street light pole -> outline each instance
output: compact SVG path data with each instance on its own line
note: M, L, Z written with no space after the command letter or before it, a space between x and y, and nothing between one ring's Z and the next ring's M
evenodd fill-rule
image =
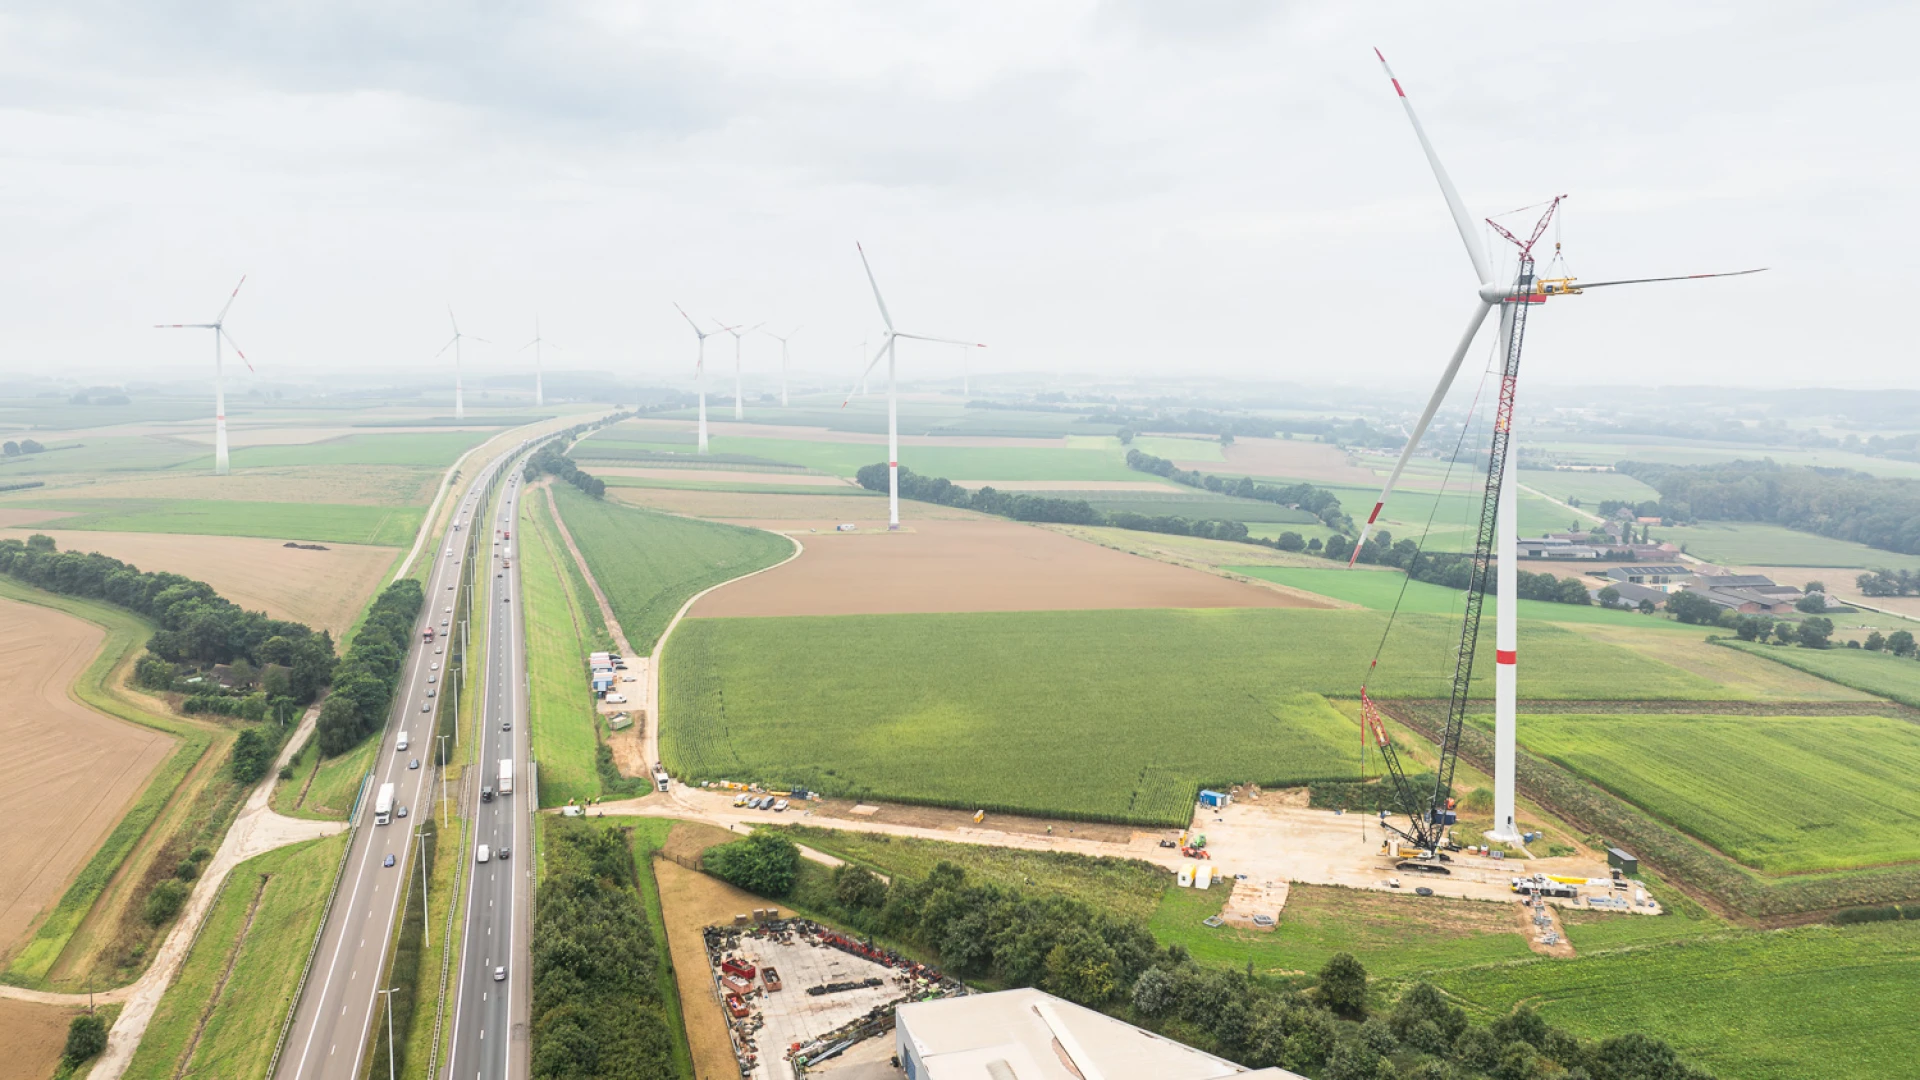
M420 865L422 880L423 931L422 949L430 948L428 880L426 862L426 838L423 823L416 827L416 837L419 843L416 858Z
M446 742L449 736L443 734L438 736L441 757L440 768L442 787L442 809L441 820L444 824L447 819L447 809ZM456 721L457 719L457 688L456 690Z
M389 1047L389 1072L390 1080L396 1080L395 1051L393 1040L392 1017L392 1001L391 994L399 989L397 986L382 990L376 990L376 993L386 996L387 1002L388 1035Z

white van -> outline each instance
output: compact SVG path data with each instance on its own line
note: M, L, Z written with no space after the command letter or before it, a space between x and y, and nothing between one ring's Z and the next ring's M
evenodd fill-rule
M403 730L399 732L396 747L397 751L405 751L409 749L409 733Z
M478 845L476 852L476 863L485 863L489 861L491 857L491 852L489 846L485 843Z
M611 692L605 695L604 700L609 703L616 704L623 704L627 703L627 699L623 694Z

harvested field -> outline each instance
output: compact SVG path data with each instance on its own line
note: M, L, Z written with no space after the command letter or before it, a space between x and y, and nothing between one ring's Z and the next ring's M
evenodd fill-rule
M72 1018L84 1012L82 1008L50 1005L0 998L0 1061L5 1061L7 1074L12 1076L38 1078L52 1076L61 1059Z
M205 474L158 474L137 479L120 479L33 490L34 498L149 499L218 500L273 503L287 499L290 491L297 491L304 501L333 504L399 506L424 505L431 500L441 473L428 467L393 465L362 465L260 468L240 470L224 478Z
M739 437L760 440L783 440L844 443L884 446L887 440L884 431L873 433L810 427L709 420L710 437ZM1060 437L1008 437L911 434L915 423L909 416L900 419L900 446L976 447L1059 449L1067 445ZM605 432L616 439L645 441L650 434L692 433L698 425L693 421L649 419L624 421Z
M54 903L175 745L165 734L97 714L69 697L68 688L99 650L105 634L98 626L50 608L0 599L0 696L9 706L0 710L0 742L8 751L0 761L0 820L10 826L0 831L0 955L11 951L40 913Z
M1327 443L1250 437L1237 439L1224 449L1224 461L1179 462L1182 467L1197 467L1205 471L1233 475L1243 474L1258 477L1273 477L1360 486L1377 486L1380 480L1373 470L1346 451Z
M397 556L393 548L328 543L326 552L285 547L283 542L262 538L159 533L134 533L46 530L62 551L98 552L136 565L142 570L175 572L208 583L227 598L245 608L331 631L337 640L352 623Z
M1048 529L1103 546L1161 561L1218 571L1231 566L1272 566L1324 568L1330 564L1320 556L1286 552L1245 543L1100 527L1052 525Z
M35 525L47 521L73 516L71 512L49 509L9 507L0 507L0 528L25 527Z
M1710 643L1701 634L1681 632L1677 624L1649 622L1648 626L1584 624L1572 629L1596 640L1623 646L1651 659L1667 663L1720 685L1744 687L1758 699L1786 701L1872 701L1873 694L1752 654Z
M689 489L609 487L607 496L625 504L687 516L732 521L808 523L877 522L884 527L888 511L885 497L851 489L844 493L790 494L693 490ZM978 519L982 516L967 510L902 501L902 521Z
M798 473L772 474L761 472L673 468L600 466L592 470L594 475L602 477L616 476L677 481L694 480L713 483L759 484L774 483L789 487L818 487L843 490L856 487L848 480L838 476Z
M766 901L704 874L659 858L653 865L673 968L684 1013L683 1019L696 1072L699 1077L732 1077L740 1073L721 1009L713 991L703 934L704 926L731 922L733 915L766 906Z
M1335 605L1091 545L1052 531L1011 521L920 521L912 532L822 533L800 537L806 551L792 562L709 594L690 611L691 617L734 617L1145 608L1330 607Z

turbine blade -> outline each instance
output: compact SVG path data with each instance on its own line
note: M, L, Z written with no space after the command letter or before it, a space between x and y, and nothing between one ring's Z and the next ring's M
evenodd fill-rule
M237 297L237 295L246 280L246 275L243 274L242 278L238 282L228 300L221 310L215 321L215 326L222 322L225 316Z
M454 346L459 339L459 335L456 335L449 339L444 346L433 355L436 359Z
M1756 268L1741 271L1709 273L1639 279L1628 279L1580 284L1576 282L1574 287L1582 291L1587 289L1619 285L1689 280L1747 275L1764 271L1770 268Z
M1438 385L1409 437L1406 445L1384 485L1379 498L1359 532L1349 566L1353 566L1366 538L1403 471L1447 394L1479 329L1493 305L1483 301L1478 304L1440 379Z
M857 249L884 322L889 332L893 331L893 326L890 315L879 290L869 263L865 256L863 247L856 243Z
M854 382L842 404L843 408L847 407L852 397L858 390L862 382L873 370L885 355L894 335L890 333L883 341L879 349L861 374Z
M453 332L456 338L460 335L453 310L449 303L448 308L449 317Z
M215 331L226 340L247 367L250 373L257 373L239 345L223 327L219 327Z
M1415 112L1407 95L1380 52L1376 47L1375 52L1398 95L1423 151L1428 160L1481 285L1492 282L1492 273L1487 256L1478 241L1478 223L1469 215L1453 183L1441 162Z
M904 333L892 335L896 337L938 343L952 344L967 347L987 347L983 344L972 342Z
M208 328L216 328L216 324L154 324L154 328L193 328L197 329Z
M707 332L703 331L691 316L685 312L684 308L674 302L673 306L679 311L701 339L707 336Z
M490 340L471 335L463 335L469 340L487 344L493 344Z

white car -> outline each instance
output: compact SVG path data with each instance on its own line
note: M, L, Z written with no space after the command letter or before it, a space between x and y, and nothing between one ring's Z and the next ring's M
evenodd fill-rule
M494 970L493 977L494 981L504 981L506 978L506 968L503 966L497 966Z
M488 845L484 844L479 844L476 850L476 863L487 863L491 857L491 851Z

